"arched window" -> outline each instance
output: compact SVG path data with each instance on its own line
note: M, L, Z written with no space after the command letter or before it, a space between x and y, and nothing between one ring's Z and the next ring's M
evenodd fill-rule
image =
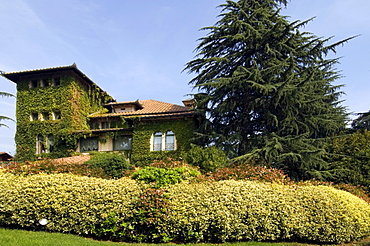
M162 132L155 132L153 136L153 151L161 151L162 149Z
M175 150L175 134L171 131L167 131L165 137L165 149L166 151Z

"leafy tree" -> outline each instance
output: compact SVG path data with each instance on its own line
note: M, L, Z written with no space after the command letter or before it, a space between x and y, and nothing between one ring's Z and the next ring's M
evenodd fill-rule
M185 162L191 165L199 167L202 172L205 173L209 172L213 172L218 168L220 168L226 166L228 162L227 155L226 157L225 152L219 149L214 146L208 147L202 147L194 145L190 150L185 153L184 154L184 158Z
M334 67L339 59L326 59L327 53L335 52L335 48L351 38L330 45L326 44L331 38L323 39L299 30L311 20L289 22L286 17L281 15L279 6L287 5L287 0L241 0L236 2L228 0L223 5L219 21L213 26L202 29L210 32L199 41L196 58L186 64L185 70L196 75L190 82L198 92L194 96L197 101L196 108L205 119L198 130L198 135L205 145L212 143L224 149L231 158L237 157L236 161L258 161L264 165L281 168L297 179L305 179L317 176L319 171L328 167L322 158L323 151L323 140L338 133L345 128L347 115L339 100L341 86L331 84L341 76Z
M365 113L360 113L356 114L359 116L357 118L353 120L351 126L352 130L356 131L359 130L370 130L370 111L369 111Z
M364 129L347 135L332 139L328 147L328 154L326 157L330 167L331 168L325 172L331 173L327 177L327 181L331 181L337 183L345 183L364 186L370 193L370 131Z
M3 97L13 97L15 96L9 93L4 92L0 92L0 96ZM3 116L1 116L0 114L0 121L7 120L14 120L10 118L9 117ZM5 124L4 124L0 123L0 127L9 127Z

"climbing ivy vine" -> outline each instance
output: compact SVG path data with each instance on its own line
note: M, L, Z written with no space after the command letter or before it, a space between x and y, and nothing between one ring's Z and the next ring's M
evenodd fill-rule
M54 152L41 154L53 158L61 156L69 156L77 148L77 140L84 135L82 133L76 134L76 130L88 130L87 117L91 113L102 110L102 104L111 99L108 95L102 95L101 89L95 86L90 87L84 86L73 76L62 76L60 79L60 85L43 87L30 88L28 79L17 82L17 107L16 111L17 123L17 130L15 138L17 149L16 159L21 160L33 160L37 158L36 151L36 139L38 135L43 136L45 140L47 135L52 134L54 137ZM58 119L53 119L53 112L59 112L61 117ZM39 117L32 119L32 114ZM48 119L41 119L45 117Z
M104 143L109 139L122 134L119 129L133 127L133 149L129 151L120 151L123 156L130 157L133 165L140 166L145 166L156 160L166 157L178 157L181 152L190 149L190 144L195 126L192 118L149 121L136 117L126 119L118 116L114 123L117 130L102 134L94 134L88 123L89 115L96 112L104 112L103 104L114 100L94 84L88 85L72 75L66 75L58 78L58 85L51 85L52 79L39 79L37 84L31 84L30 78L17 82L17 130L15 139L17 147L16 160L34 160L40 157L58 158L72 155L77 149L79 139L85 137L99 137L100 143ZM175 133L178 148L173 151L150 151L150 140L153 133L158 131L163 132L171 131ZM42 142L47 153L36 154L37 150L36 141ZM47 149L50 144L49 135L53 136L53 149ZM45 81L51 82L45 87ZM54 117L57 111L58 117Z
M147 166L155 160L160 160L166 157L173 158L177 158L182 151L186 151L190 149L190 145L193 134L195 127L194 121L190 118L186 119L159 121L140 121L140 119L135 119L135 127L133 137L133 145L134 147L132 151L132 163L137 166ZM150 151L150 140L153 133L158 132L165 132L167 131L173 131L175 134L178 148L174 151Z

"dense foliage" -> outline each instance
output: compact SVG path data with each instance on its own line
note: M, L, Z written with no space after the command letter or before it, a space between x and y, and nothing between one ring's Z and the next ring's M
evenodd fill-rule
M191 149L183 154L183 159L184 157L185 162L191 165L199 167L200 169L203 173L208 172L212 172L216 170L216 169L224 166L228 163L228 159L224 151L223 151L219 149L214 146L208 147L202 147L194 145Z
M351 241L370 235L370 207L368 203L346 192L337 190L331 187L306 185L302 186L283 185L253 181L227 181L191 183L185 182L157 189L139 183L131 179L108 180L76 176L69 174L38 174L26 176L16 175L0 171L0 226L7 226L37 229L39 219L48 219L46 227L49 231L67 232L117 240L141 242L215 242L261 240L285 240L314 241L320 243L334 243Z
M154 188L158 188L167 186L171 184L175 184L180 183L185 180L191 180L197 178L200 174L200 172L194 168L185 165L180 167L166 168L156 167L150 166L138 169L133 173L131 177L136 180L141 181L147 184L151 184Z
M166 229L174 233L179 241L210 241L214 242L256 240L297 240L323 242L341 242L353 240L354 236L350 231L356 231L357 235L364 236L369 233L369 226L366 220L370 214L369 204L345 192L322 186L308 186L296 187L248 181L222 181L212 183L182 184L176 186L169 190L172 207L167 220L169 225Z
M198 134L206 144L213 143L226 151L229 157L239 157L238 161L253 159L265 165L281 168L295 179L312 179L327 165L322 157L324 150L322 140L337 134L345 128L346 114L344 107L339 105L340 87L331 83L340 77L334 66L339 59L326 59L326 55L348 39L332 44L327 44L330 39L322 39L312 34L301 32L300 29L310 21L290 22L280 14L279 5L288 1L266 0L246 0L232 1L228 0L222 7L221 19L213 26L204 28L209 31L208 35L200 39L197 49L197 57L188 63L185 70L196 75L190 82L199 92L195 95L197 102L196 108L206 119L199 129Z
M43 160L28 162L29 161L23 162L8 162L0 166L4 171L10 173L20 175L28 175L39 174L43 173L44 174L48 174L67 173L84 176L92 177L105 178L110 178L105 173L103 169L99 167L93 167L87 164L66 164L58 163L51 159L43 159Z
M227 180L231 179L238 180L254 180L259 181L276 183L283 184L287 184L291 182L290 178L280 170L273 168L269 168L258 166L245 164L241 165L233 164L233 165L221 168L219 168L214 172L208 173L207 176L208 179L217 181L222 180Z
M333 139L328 146L328 151L329 153L326 158L330 165L330 169L323 173L324 174L323 178L328 181L345 183L365 186L370 193L370 132L365 129L350 134Z
M85 162L86 165L90 165L93 169L97 169L101 168L104 172L105 175L111 178L119 178L123 177L125 171L131 169L132 169L132 167L125 157L116 153L102 152L95 152L97 153L92 153L92 157L89 161Z
M133 148L131 158L131 163L136 166L140 167L144 167L150 165L153 161L158 160L169 158L178 158L182 152L187 152L190 148L191 139L193 138L193 134L195 127L195 122L191 117L186 119L178 119L155 121L144 121L139 118L134 121L135 127L133 137ZM177 149L172 151L150 151L150 140L153 133L158 132L165 132L167 131L170 130L174 132L176 137Z
M32 161L37 159L35 142L38 136L42 136L45 148L51 145L47 143L48 135L53 135L53 149L46 149L46 153L40 154L44 157L55 158L69 156L77 149L77 140L85 135L82 133L77 133L74 131L88 130L87 116L92 113L102 109L102 104L112 99L107 96L103 96L99 88L95 87L87 88L81 85L75 77L71 76L62 76L60 79L60 85L43 87L31 88L29 86L30 81L26 80L19 81L17 84L17 108L16 112L17 124L17 129L15 139L17 150L16 159L23 161ZM33 114L37 114L39 118L41 114L45 114L49 120L41 120L40 118L31 121L29 117ZM52 112L60 112L60 119L53 119ZM86 135L92 134L87 131Z
M0 226L10 226L34 229L38 228L38 221L45 218L49 221L47 225L48 230L60 232L67 232L79 234L92 234L92 225L99 224L106 219L110 212L114 212L123 218L128 216L131 212L133 203L141 193L141 189L134 180L127 179L113 180L98 179L72 175L70 174L42 174L23 176L6 173L0 171L0 185L1 189L0 202Z
M352 121L351 126L352 130L356 131L359 130L370 130L370 111L369 111L365 113L357 113L358 117Z

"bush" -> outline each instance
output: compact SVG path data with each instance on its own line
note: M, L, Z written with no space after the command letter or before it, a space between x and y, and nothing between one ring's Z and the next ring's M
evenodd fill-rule
M207 178L211 180L217 180L215 181L232 179L237 180L257 180L261 181L268 182L283 184L287 184L291 182L289 177L281 170L274 168L269 168L244 164L242 165L234 164L228 167L218 168L214 173L208 173Z
M110 213L115 213L119 218L118 223L122 222L130 215L136 201L142 192L142 188L138 185L136 181L126 178L118 180L109 180L85 177L68 174L54 174L50 175L42 174L24 176L7 173L0 170L0 226L4 227L9 226L21 228L37 229L39 220L44 218L49 221L46 227L48 231L65 232L88 235L92 235L94 225L100 225L106 220Z
M168 190L171 198L170 212L164 225L162 231L167 232L172 232L173 241L188 242L221 242L232 241L267 240L271 241L284 240L310 241L324 243L337 243L355 240L370 235L370 206L364 201L346 192L337 190L331 187L323 186L291 186L268 183L261 183L253 181L239 181L229 180L220 182L185 184L177 185Z
M85 162L85 164L89 165L93 168L102 168L105 174L111 178L119 178L123 177L123 173L127 170L132 169L132 168L128 161L121 155L116 154L112 153L98 152L99 153L94 153L89 161Z
M106 178L109 176L105 174L103 169L99 167L93 167L89 165L85 164L62 164L56 163L51 159L46 159L37 161L29 162L23 162L25 163L17 162L10 162L2 166L3 170L10 173L17 174L28 175L44 173L46 174L69 173L79 175L93 177Z
M108 180L76 176L68 174L56 174L50 175L42 174L26 176L16 175L0 171L0 226L12 226L36 229L41 218L48 219L47 230L89 235L118 240L141 242L215 242L264 240L275 241L290 240L321 243L338 243L352 241L370 235L370 205L363 200L348 193L327 186L297 185L284 185L273 183L263 183L259 181L238 181L232 180L212 182L184 182L158 189L139 184L134 180L124 178L117 180Z
M187 153L183 154L183 155L185 162L191 165L199 167L202 172L202 173L211 172L215 171L218 168L225 166L228 162L228 161L227 157L223 151L219 149L214 146L210 147L204 147L196 146L194 145Z
M164 187L169 185L179 183L185 180L190 180L195 178L201 174L195 169L188 166L177 167L169 168L163 168L150 166L140 169L136 170L131 176L133 179L141 181L147 184L152 184L153 187L156 188Z
M167 234L160 231L158 226L166 217L168 206L168 197L164 189L155 189L149 188L144 191L136 202L131 213L123 223L115 213L110 213L109 215L103 223L94 226L93 231L97 237L112 240L130 242L155 242L153 243L168 242L172 240Z

